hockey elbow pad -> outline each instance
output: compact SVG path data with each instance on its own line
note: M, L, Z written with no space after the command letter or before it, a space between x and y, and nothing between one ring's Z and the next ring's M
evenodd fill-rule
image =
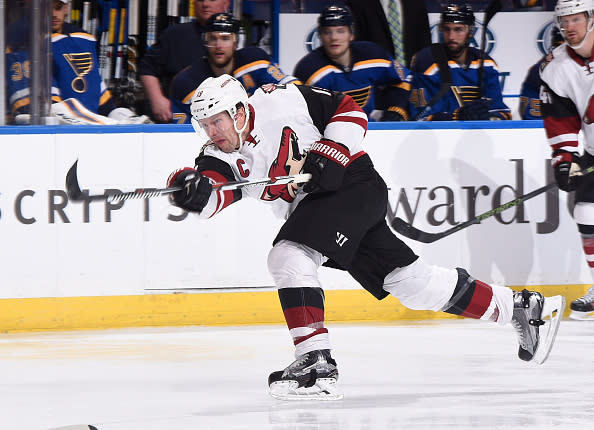
M350 152L345 146L341 144L328 139L322 139L313 144L305 160L302 171L312 175L312 179L304 185L303 190L308 193L334 191L338 190L342 184L347 165L350 163Z
M212 185L207 178L194 169L190 168L184 168L173 172L168 178L167 187L182 187L182 189L170 194L170 200L172 204L188 211L200 213L204 208L208 202L212 189Z
M553 157L551 161L554 171L555 179L560 189L567 192L574 191L579 185L581 173L580 171L579 158L578 154L563 150L557 150L553 152Z

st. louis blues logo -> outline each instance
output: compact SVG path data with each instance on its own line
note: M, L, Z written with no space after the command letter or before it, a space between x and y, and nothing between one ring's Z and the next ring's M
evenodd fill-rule
M540 53L544 55L550 52L553 47L553 29L555 29L556 25L554 21L550 21L544 25L538 33L536 43Z
M469 46L474 47L480 50L480 45L482 36L483 28L483 23L477 19L474 33L472 37L469 41ZM496 40L495 35L490 28L486 29L485 51L488 55L492 52L496 45ZM439 24L437 23L432 25L430 29L431 33L432 41L435 42L443 43L443 38L442 34L439 29Z

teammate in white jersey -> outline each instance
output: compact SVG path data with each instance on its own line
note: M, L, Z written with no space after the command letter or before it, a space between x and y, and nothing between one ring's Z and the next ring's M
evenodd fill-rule
M593 57L594 37L594 0L559 0L555 8L555 17L566 43L553 50L553 59L540 72L543 85L541 89L542 113L547 136L552 149L552 163L559 188L565 191L575 191L575 207L573 216L580 233L588 265L594 272L594 174L584 176L579 173L580 169L594 165L594 61ZM584 296L572 302L570 318L577 319L594 319L594 286ZM578 134L583 130L583 155L578 153Z
M192 122L198 133L209 140L195 161L195 168L185 168L171 174L168 186L183 186L182 190L172 194L172 203L207 219L243 197L253 197L269 205L286 220L275 239L268 257L268 267L275 282L286 321L295 346L296 361L283 370L274 372L269 377L270 395L280 399L340 399L342 395L335 385L338 374L336 362L331 355L328 331L324 324L324 294L316 272L321 265L348 271L366 290L380 300L391 294L411 309L440 311L515 326L520 344L518 355L522 360L543 363L550 351L564 306L564 299L560 296L545 298L538 292L514 292L507 287L490 285L473 278L463 269L445 269L425 263L403 242L392 233L385 220L387 208L387 187L363 149L362 143L367 127L367 116L349 95L306 86L270 84L260 88L249 99L240 82L227 74L216 78L208 78L197 88L191 103ZM213 191L212 184L253 178L281 176L309 172L313 178L301 188L296 185L274 185L231 191Z

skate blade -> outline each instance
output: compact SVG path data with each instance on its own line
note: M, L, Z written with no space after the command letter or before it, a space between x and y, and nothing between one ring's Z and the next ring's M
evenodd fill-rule
M269 388L269 393L273 398L281 400L320 400L324 401L335 400L339 400L343 398L343 394L335 387L336 382L336 378L319 378L312 387L298 387L297 381L281 381L273 382Z
M552 348L562 318L566 303L564 296L553 296L551 297L545 297L544 305L541 314L541 319L546 323L540 327L539 330L540 339L538 348L532 360L539 365L544 363L548 357Z
M576 311L572 310L569 316L570 319L576 320L580 320L584 321L589 320L594 320L594 311L586 312Z

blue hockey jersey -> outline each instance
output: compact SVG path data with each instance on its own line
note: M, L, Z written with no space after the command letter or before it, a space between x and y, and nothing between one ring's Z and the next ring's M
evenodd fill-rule
M250 96L260 86L269 83L281 84L290 83L300 83L296 78L283 72L280 67L271 61L269 55L262 49L255 47L246 47L235 51L234 56L234 65L233 76L239 80ZM190 102L195 90L206 78L216 76L206 57L198 59L175 75L171 83L170 92L170 97L174 122L179 124L190 123L191 116L190 111Z
M52 38L52 86L51 91L52 101L57 102L70 98L75 98L91 111L105 115L115 107L109 91L101 78L99 72L95 38L72 24L64 23L64 33L53 33ZM30 82L30 58L25 46L13 47L9 44L7 51L7 66L8 70L7 85L9 100L9 104L13 114L28 113L30 94L29 90Z
M351 66L346 68L332 61L325 53L323 47L319 47L302 58L297 64L293 74L306 85L315 86L348 94L355 100L368 116L374 109L395 111L400 114L404 119L408 119L408 101L411 84L410 71L389 56L382 47L372 42L362 41L353 41L350 46L351 50ZM378 90L384 88L384 100L380 106L377 102Z
M481 51L469 46L466 65L460 65L452 60L448 61L452 82L450 90L440 99L432 107L421 119L430 120L451 120L453 112L467 102L483 97L491 99L489 116L494 119L511 119L511 111L503 101L497 65L492 58L486 56L484 63L484 78L483 95L479 94L478 84L479 80L479 71L481 60ZM422 111L435 94L439 92L441 84L441 76L438 65L433 56L431 47L426 47L417 53L412 61L411 68L413 76L410 98L410 110L413 117Z
M544 65L550 61L553 55L549 54L544 56L530 68L521 87L519 105L519 115L524 120L535 120L542 119L540 93L540 87L542 83L540 77L540 71Z

